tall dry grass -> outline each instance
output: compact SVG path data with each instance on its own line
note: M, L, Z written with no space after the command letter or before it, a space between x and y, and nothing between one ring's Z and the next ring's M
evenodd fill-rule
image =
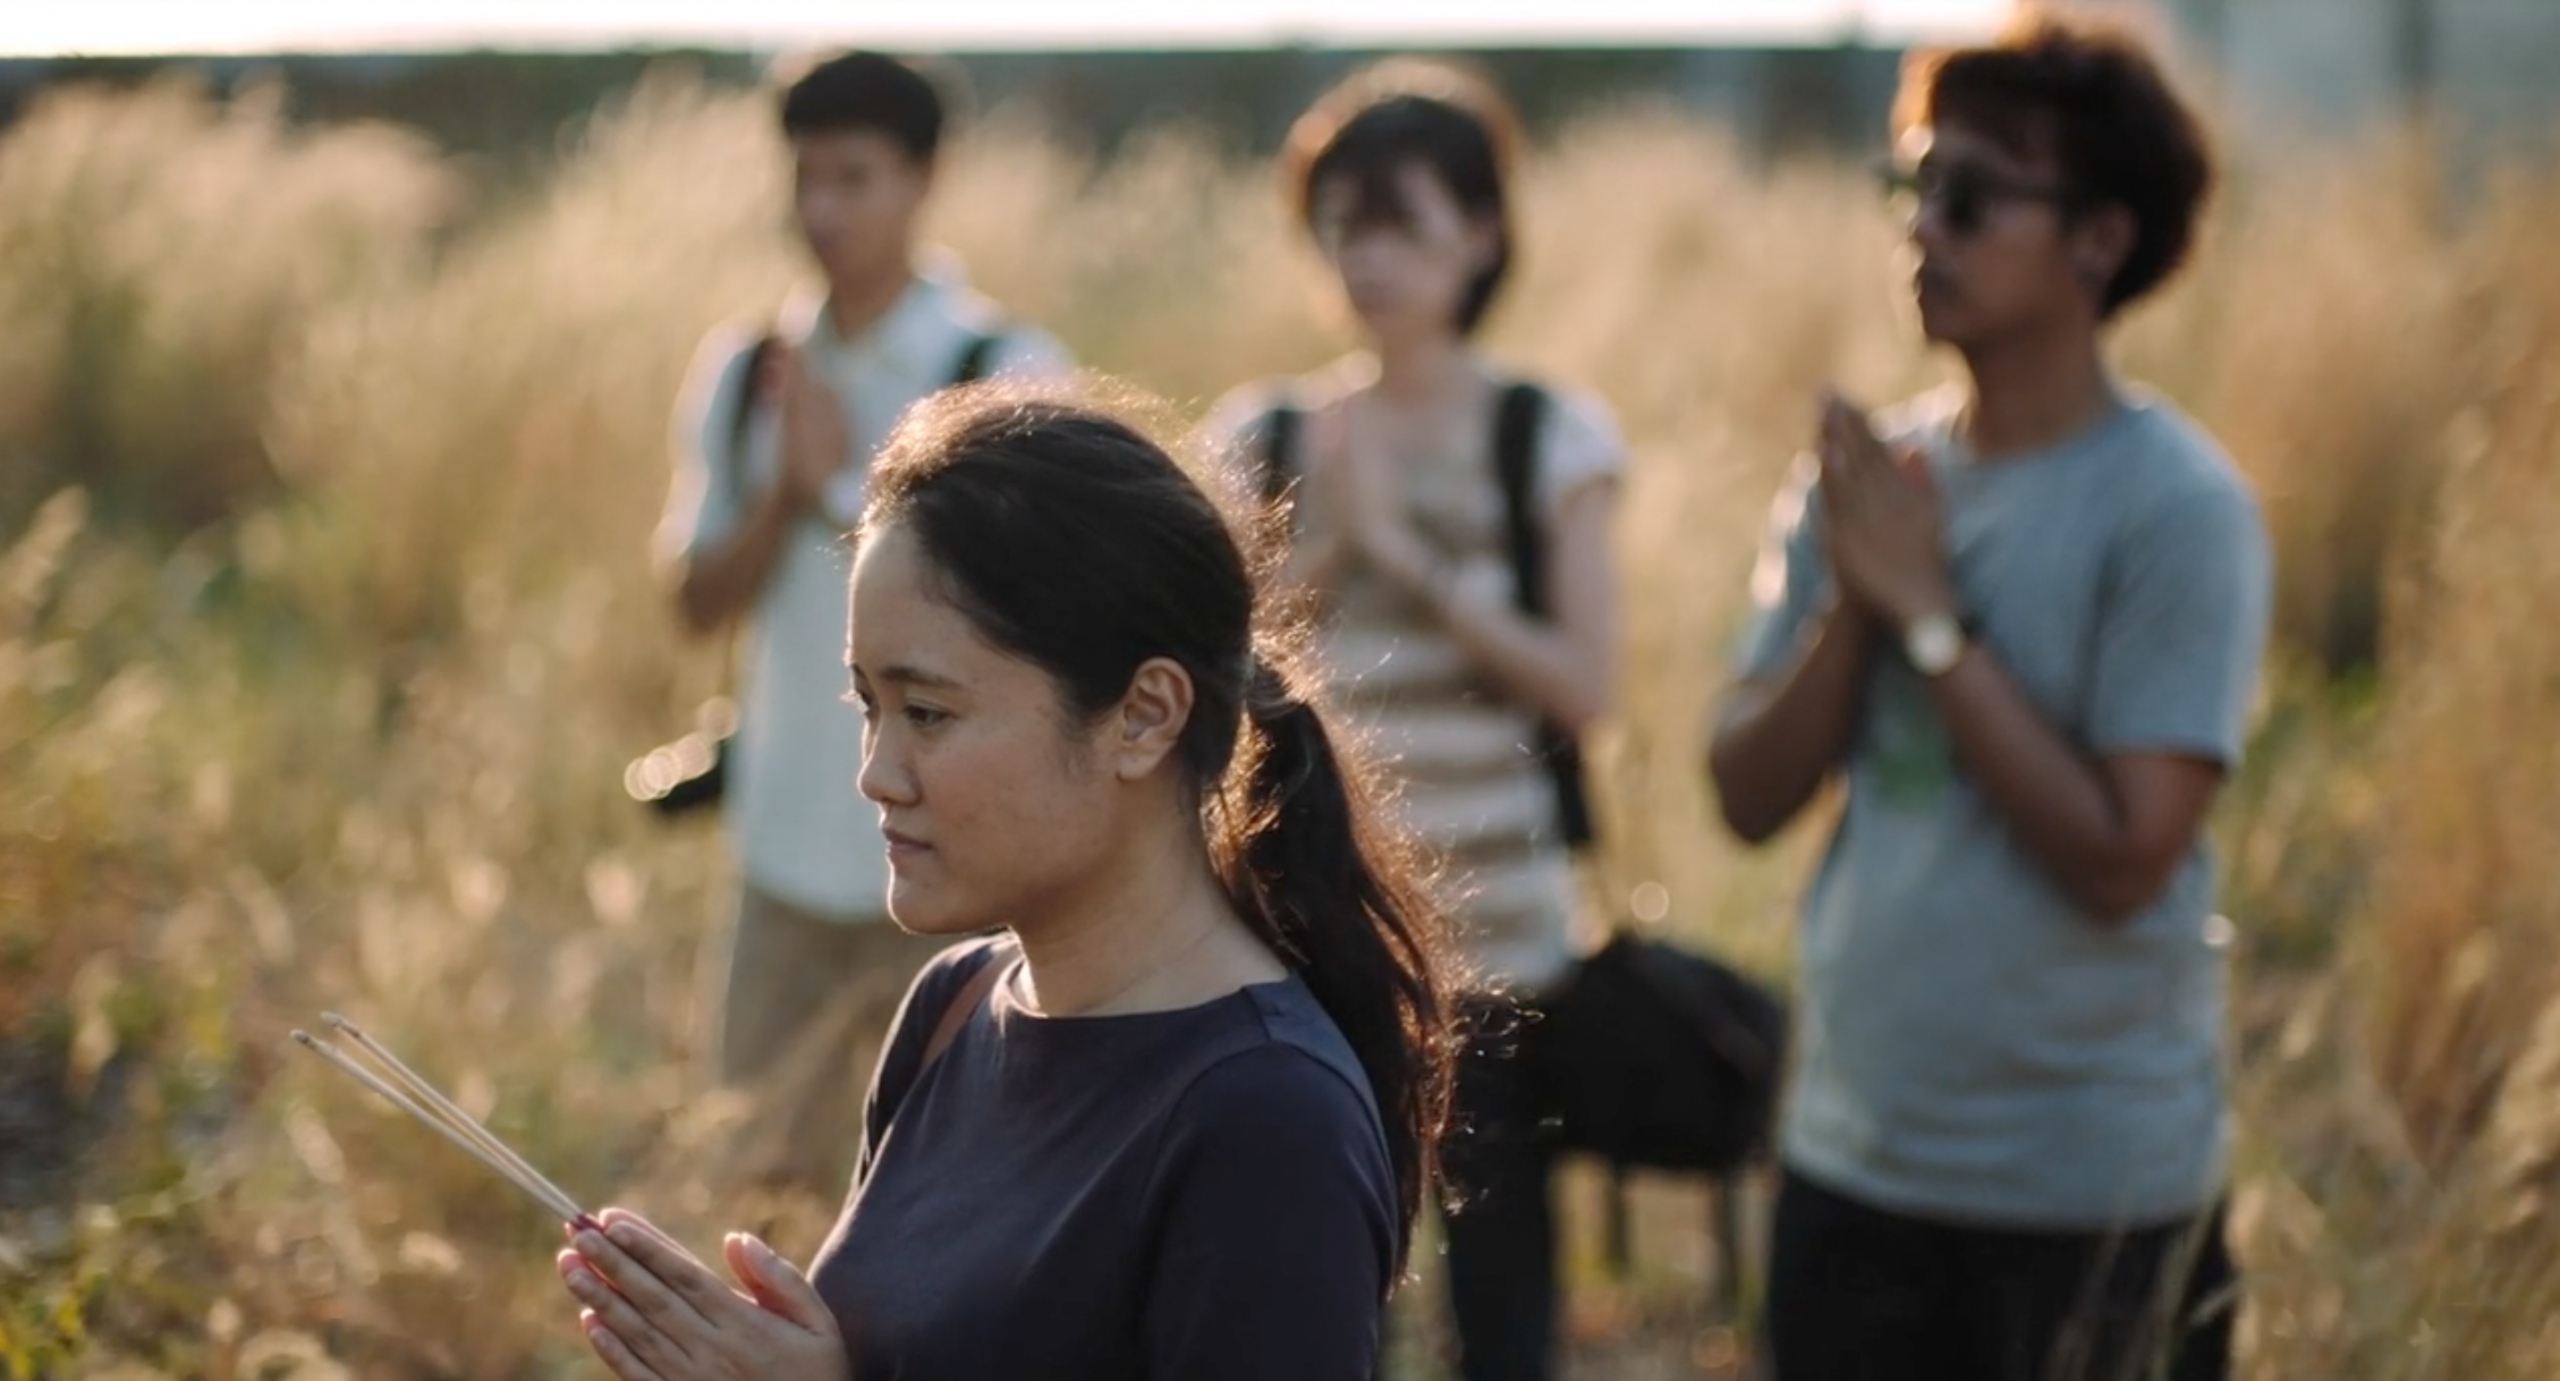
M425 231L456 209L457 179L419 139L380 126L305 133L286 127L275 89L216 107L182 81L169 81L137 94L75 93L41 104L14 133L0 171L0 315L11 327L0 347L0 439L15 461L0 479L0 500L20 512L55 486L76 481L164 529L187 530L271 491L259 434L292 337L314 309L373 293L432 248Z
M0 1369L11 1375L540 1375L581 1353L546 1260L551 1227L415 1129L279 1053L282 1030L326 1005L358 1012L581 1195L641 1202L684 1231L762 1220L806 1251L826 1205L744 1200L702 1170L750 1111L695 1094L691 957L725 867L702 829L658 829L617 798L618 768L712 681L712 655L678 644L641 552L664 482L665 409L694 340L719 317L770 308L792 274L777 165L757 103L659 83L595 118L536 190L492 200L466 170L386 130L290 130L259 100L220 106L181 90L52 99L0 143L0 1206ZM2560 189L2518 178L2449 215L2413 153L2250 175L2226 202L2191 282L2129 325L2123 355L2224 437L2264 493L2283 571L2279 643L2255 747L2220 816L2228 910L2242 921L2239 1233L2253 1274L2245 1369L2254 1378L2548 1376L2560 1252L2534 1225L2560 1159L2560 1028L2547 800L2560 734L2560 670L2537 615L2554 590L2552 461L2560 446ZM1660 884L1687 930L1775 970L1815 830L1747 855L1716 830L1698 759L1761 514L1826 379L1878 401L1935 379L1895 310L1891 227L1858 176L1826 164L1756 168L1713 129L1640 111L1560 133L1525 189L1522 274L1492 336L1501 353L1607 396L1628 433L1626 705L1601 750L1610 838L1598 894ZM1341 340L1263 169L1172 131L1099 165L1024 128L991 128L950 169L936 227L988 288L1104 366L1196 404L1243 377L1317 361ZM1598 1333L1693 1288L1694 1243L1675 1243L1648 1296L1582 1283L1575 1318ZM1652 1372L1690 1365L1687 1342L1658 1327Z

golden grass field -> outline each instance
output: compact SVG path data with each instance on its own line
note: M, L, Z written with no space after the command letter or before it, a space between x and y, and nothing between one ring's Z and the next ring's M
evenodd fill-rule
M0 142L0 1204L0 1376L511 1377L594 1374L548 1262L556 1228L481 1170L296 1054L283 1033L328 1006L360 1015L588 1202L627 1201L694 1235L757 1224L805 1256L830 1206L741 1196L703 1170L755 1112L696 1094L692 962L727 867L706 827L662 828L619 796L619 769L715 684L716 654L678 641L643 551L663 491L668 400L702 330L776 301L795 267L764 105L668 80L597 116L541 180L506 182L387 129L289 129L266 100L215 105L180 88L51 98ZM2204 418L2259 485L2280 550L2280 630L2251 760L2217 816L2237 945L2238 1239L2250 1273L2243 1370L2249 1378L2548 1378L2560 1368L2560 1237L2541 1216L2560 1164L2559 648L2548 626L2560 587L2560 184L2507 174L2454 202L2415 147L2395 142L2238 173L2193 275L2124 333L2124 363ZM1844 166L1757 167L1710 128L1632 111L1557 133L1526 179L1523 272L1491 335L1503 355L1605 394L1630 436L1623 715L1601 750L1610 841L1594 894L1663 885L1675 927L1770 973L1784 972L1789 909L1818 828L1750 855L1715 828L1699 747L1764 507L1828 379L1879 402L1938 377L1897 314L1891 218ZM1102 167L999 120L959 151L933 228L989 289L1100 365L1194 408L1241 378L1319 361L1342 340L1262 169L1175 134L1142 142ZM1576 1270L1577 1377L1698 1375L1734 1346L1701 1315L1706 1254L1683 1187L1651 1187L1634 1278Z

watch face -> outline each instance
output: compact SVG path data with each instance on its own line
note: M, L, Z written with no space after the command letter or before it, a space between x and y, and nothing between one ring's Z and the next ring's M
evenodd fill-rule
M1957 621L1943 614L1920 620L1911 627L1906 636L1906 653L1914 668L1924 676L1934 677L1944 674L1961 658L1964 646L1964 635Z

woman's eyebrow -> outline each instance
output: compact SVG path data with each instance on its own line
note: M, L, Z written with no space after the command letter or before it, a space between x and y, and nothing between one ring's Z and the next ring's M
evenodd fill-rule
M946 690L961 689L961 683L952 677L908 664L899 663L884 667L873 677L857 664L849 664L849 668L855 676L904 687Z

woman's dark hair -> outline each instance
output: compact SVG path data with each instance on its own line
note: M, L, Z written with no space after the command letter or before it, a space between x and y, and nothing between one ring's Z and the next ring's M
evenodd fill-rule
M2076 206L2121 205L2137 227L2135 244L2104 291L2101 315L2109 316L2159 286L2183 263L2192 247L2198 215L2214 179L2213 157L2202 126L2143 41L2122 23L2093 15L2028 10L1988 45L1917 52L1906 61L1892 121L1896 132L1948 122L1979 132L2024 158L2050 154Z
M1397 180L1406 167L1423 167L1449 190L1463 212L1490 220L1496 231L1495 256L1469 284L1455 323L1462 333L1471 333L1482 319L1509 270L1513 245L1506 189L1517 140L1517 121L1493 84L1464 68L1444 63L1403 59L1372 65L1331 89L1294 123L1281 153L1283 188L1299 221L1311 228L1317 188L1340 180L1353 190L1352 219L1357 225L1408 225L1413 213Z
M943 598L993 645L1048 672L1072 721L1086 724L1122 700L1142 662L1162 657L1180 664L1193 682L1195 704L1178 745L1179 762L1196 791L1215 870L1240 915L1302 977L1356 1052L1381 1111L1405 1217L1398 1258L1434 1169L1436 1142L1447 1115L1454 1035L1443 973L1447 921L1411 836L1384 823L1371 769L1332 734L1303 670L1303 627L1281 617L1259 574L1275 569L1265 523L1240 521L1157 444L1112 413L1001 381L943 392L911 409L872 464L865 533L896 524L919 544Z
M790 76L783 88L778 114L781 128L790 137L861 130L876 131L891 138L917 163L933 160L945 126L945 103L935 81L914 64L888 54L854 49L823 59Z

